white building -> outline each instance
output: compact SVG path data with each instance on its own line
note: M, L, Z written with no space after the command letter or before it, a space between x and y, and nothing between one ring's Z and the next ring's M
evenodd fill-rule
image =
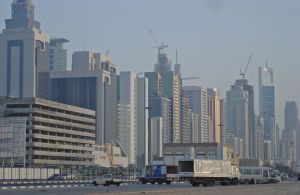
M207 122L208 122L207 118L208 114L207 109L207 90L208 89L197 86L185 86L184 85L183 90L187 95L189 100L189 106L192 112L197 113L199 118L199 126L198 131L195 132L195 143L201 143L208 142L208 126Z
M118 113L118 133L120 142L128 156L129 160L129 164L133 164L140 167L140 166L144 167L147 163L148 149L148 122L147 124L148 117L147 104L148 106L147 95L148 90L147 87L147 79L143 78L138 78L136 74L132 72L128 71L120 72L119 81L119 89L118 106L119 104ZM137 160L139 157L139 165Z
M145 168L149 161L148 158L149 157L148 153L149 149L148 147L149 143L148 132L149 131L148 127L148 123L149 111L147 108L149 108L148 103L148 79L146 78L137 78L137 108L136 106L137 114L137 168Z
M48 74L47 74L49 62L49 39L48 35L42 32L40 27L40 23L34 19L34 10L35 8L31 0L14 0L12 4L12 18L5 20L6 27L0 35L0 96L27 97L38 97L47 98L48 94Z

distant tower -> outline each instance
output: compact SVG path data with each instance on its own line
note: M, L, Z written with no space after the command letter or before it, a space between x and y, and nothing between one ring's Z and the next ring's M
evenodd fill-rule
M162 42L161 46L157 47L158 48L157 63L156 65L155 63L155 71L160 72L172 71L171 70L171 63L168 58L167 54L165 53L164 49L168 47L166 44L165 46Z
M63 44L69 42L69 41L63 38L51 38L50 41L50 65L49 69L53 71L67 71L67 50L63 48Z
M298 110L297 103L294 101L287 101L285 104L285 128L286 130L297 129L298 127Z
M275 116L275 95L274 74L274 69L269 67L267 60L266 62L266 66L264 67L259 67L259 106L260 114L264 119L264 139L267 140L271 141L271 159L277 158L276 135L275 130L276 128L275 123L276 125Z
M177 59L178 55L177 50L176 51L176 62L174 66L174 70L175 74L179 74L180 76L181 72L181 64L178 63L178 57Z
M208 114L207 107L207 89L199 86L184 86L183 89L184 92L187 96L189 100L189 106L191 110L191 112L196 113L198 116L198 130L194 132L194 142L197 143L203 143L208 142L208 127L207 123L208 119L207 118Z
M40 27L40 23L34 19L34 6L31 0L14 0L11 5L12 11L12 18L5 20L6 27L0 35L0 96L29 97L37 97L48 98L48 80L49 76L47 72L49 64L49 39L48 35L42 32Z
M249 93L244 87L244 85L247 85L247 80L243 79L239 79L232 85L230 90L226 92L227 112L227 126L228 132L238 138L243 140L243 151L242 153L243 155L239 157L247 159L250 158L250 140L249 112Z

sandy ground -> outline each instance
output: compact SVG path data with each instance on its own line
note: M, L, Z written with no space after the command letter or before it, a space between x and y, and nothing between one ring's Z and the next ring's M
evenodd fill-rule
M194 187L189 189L179 190L166 190L150 191L119 193L106 193L109 194L143 194L152 195L156 194L163 195L214 195L268 195L300 195L300 182L293 181L295 182L289 182L278 184L269 184L249 185L227 186L222 186L200 187Z

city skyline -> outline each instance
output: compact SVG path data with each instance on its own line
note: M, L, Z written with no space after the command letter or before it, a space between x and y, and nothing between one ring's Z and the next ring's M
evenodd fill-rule
M296 24L300 14L297 10L300 6L300 1L254 1L240 2L233 0L225 2L221 0L205 1L190 1L189 5L181 1L172 1L172 6L168 6L171 1L160 2L160 7L157 6L158 1L138 1L132 0L124 2L118 1L100 1L90 0L84 3L74 0L71 5L65 1L52 0L54 1L33 1L37 9L35 18L42 23L41 29L53 37L64 37L71 41L67 46L69 58L74 51L88 50L95 51L103 51L110 50L112 56L120 71L129 69L138 72L151 71L156 61L157 51L152 48L155 44L148 31L150 27L159 41L169 45L167 52L171 60L175 63L175 50L178 49L178 57L183 76L199 76L200 80L183 83L189 85L198 85L204 87L216 87L220 89L221 96L223 97L233 81L239 78L239 69L245 66L249 53L254 55L246 77L249 79L249 83L254 86L255 94L256 113L258 113L258 77L257 73L258 67L263 66L267 57L270 68L274 67L275 77L275 84L277 88L276 116L281 129L283 128L284 105L285 101L293 101L300 102L300 93L290 87L297 81L297 75L300 71L298 52L300 48L300 40L297 36L300 31L300 27ZM2 0L0 4L0 29L4 28L4 19L10 18L10 8L11 0ZM56 15L49 15L49 10L55 10ZM165 14L166 10L170 10L170 14ZM67 8L69 14L64 14ZM86 32L84 37L81 30ZM100 6L105 5L105 10ZM79 11L84 14L78 15ZM215 71L218 67L219 71Z

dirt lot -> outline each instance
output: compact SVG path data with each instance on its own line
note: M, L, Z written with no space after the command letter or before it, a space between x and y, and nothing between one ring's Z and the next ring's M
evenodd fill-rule
M146 194L150 195L154 194L165 195L184 195L182 194L189 195L217 195L215 194L222 195L300 195L300 182L294 181L292 182L286 182L279 184L271 184L249 185L227 186L202 187L197 187L189 189L181 190L167 190L151 191L153 192L147 191L141 192L123 193L126 194Z

